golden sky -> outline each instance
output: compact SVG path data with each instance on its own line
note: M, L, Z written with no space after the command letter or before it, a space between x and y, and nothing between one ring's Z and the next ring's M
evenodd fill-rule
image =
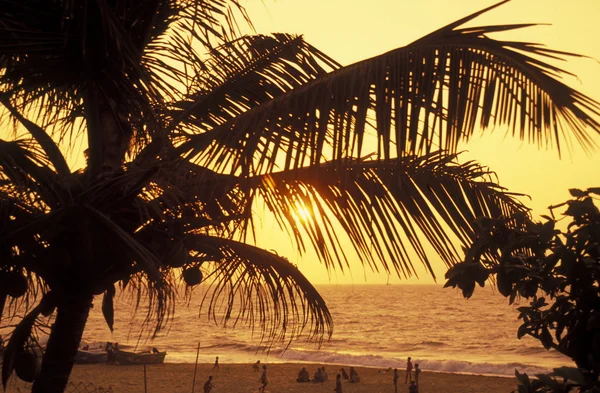
M258 33L282 32L300 34L310 43L345 65L403 46L434 30L494 3L486 0L296 0L241 0L248 11ZM506 130L499 127L464 146L463 160L474 159L489 167L497 173L500 184L512 191L531 195L531 201L525 200L538 216L546 213L546 206L568 199L568 188L600 186L600 152L589 158L577 147L571 153L565 152L561 161L556 151L545 151L506 136ZM551 48L587 55L593 59L573 59L559 65L579 77L566 80L571 86L600 101L600 61L600 29L600 0L514 0L477 19L476 25L531 22L551 24L498 35L498 39L517 40L541 43ZM385 283L389 279L386 275L365 271L359 263L355 264L350 272L327 272L312 253L300 257L287 237L269 220L265 218L262 232L258 234L259 246L275 250L297 264L302 272L314 283ZM394 276L389 278L390 283L433 283L427 273L421 270L420 279L400 280ZM445 270L440 261L436 273L442 283ZM600 146L600 138L595 139Z
M307 41L345 65L403 46L438 28L495 3L481 0L416 0L293 0L263 1L249 0L244 3L256 28L259 33L281 32L303 34ZM600 151L589 158L579 147L559 158L556 151L542 150L504 135L507 130L497 127L463 147L466 152L461 159L474 159L489 167L497 173L500 184L512 191L528 194L532 200L524 200L537 216L547 213L547 206L569 199L568 188L600 186ZM547 23L551 26L539 26L499 35L497 39L516 40L540 43L550 48L587 55L593 59L572 59L559 65L579 77L566 80L569 85L600 101L600 61L600 32L600 0L514 0L477 19L475 24ZM268 249L274 249L298 265L301 271L314 283L386 283L387 275L365 272L358 262L350 273L332 272L331 277L311 253L300 258L275 226L265 221L264 231L259 238L259 245ZM432 283L431 279L424 271L418 280L400 280L396 277L390 277L389 283ZM445 270L439 262L437 272L442 283ZM600 146L600 138L595 139Z

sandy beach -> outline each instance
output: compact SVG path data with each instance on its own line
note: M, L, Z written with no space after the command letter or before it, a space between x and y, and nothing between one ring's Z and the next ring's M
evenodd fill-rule
M420 393L510 393L516 386L516 379L497 377L429 372L423 369L420 379ZM112 388L113 393L137 393L144 392L144 371L143 366L98 365L75 365L70 381L76 384L92 384L97 388ZM244 393L257 392L260 385L258 381L261 372L254 372L250 364L221 364L219 371L213 370L213 364L199 364L197 370L195 392L203 392L203 386L209 375L212 375L215 386L211 393ZM328 381L321 383L299 383L295 381L299 370L304 366L309 370L311 376L320 364L276 364L268 364L268 374L269 384L265 392L286 392L297 393L332 392L335 385L335 375L340 366L324 365L330 377ZM146 367L147 393L191 393L194 368L194 364L159 364ZM380 369L356 367L362 382L356 384L344 381L343 385L344 393L393 393L392 373L387 373ZM19 381L13 376L7 389L7 393L27 392L30 385ZM409 390L404 383L404 371L401 371L398 392L405 393ZM89 391L80 388L71 392Z

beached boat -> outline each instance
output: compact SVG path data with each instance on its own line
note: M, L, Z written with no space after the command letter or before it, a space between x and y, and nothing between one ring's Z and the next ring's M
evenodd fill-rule
M122 365L147 364L159 364L164 362L167 352L130 352L118 350L115 353L117 362Z
M77 353L75 360L76 364L85 364L102 363L106 363L108 357L106 351L100 350L83 350L79 349Z

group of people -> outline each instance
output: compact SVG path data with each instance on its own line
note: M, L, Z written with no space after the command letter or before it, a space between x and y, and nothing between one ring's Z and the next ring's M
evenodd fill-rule
M409 383L409 393L418 393L418 386L419 377L421 370L417 362L414 366L414 381L412 376L413 374L413 365L410 356L407 359L406 371L405 376L405 384ZM398 391L397 384L399 377L399 373L397 367L394 370L393 382L395 389L395 393L399 392Z
M116 353L119 349L119 345L118 342L113 343L111 342L107 342L105 346L105 350L107 354L107 364L116 364L117 362L117 357ZM86 350L89 348L89 347L86 346L81 349Z
M418 363L413 366L410 356L407 360L405 379L405 384L409 385L408 393L418 393L419 377L421 370ZM354 367L350 367L348 374L344 368L341 368L336 376L336 382L334 390L335 393L343 393L342 383L342 379L347 380L352 383L356 383L360 382L360 377ZM328 375L324 367L319 367L315 373L311 381L309 373L305 366L298 372L297 382L301 383L308 382L324 382L328 380ZM258 390L260 393L264 393L265 389L268 384L267 371L267 366L262 364L262 373L258 380L261 384ZM211 375L209 378L204 385L204 393L210 393L214 386ZM396 367L393 371L393 381L396 393L398 392L399 371ZM255 363L253 363L252 368L254 372L258 372L261 366L260 359ZM218 357L216 357L213 369L218 371L219 368ZM390 369L383 372L392 371Z
M312 380L310 379L308 370L304 366L300 371L297 378L297 382L301 383L306 382L324 382L328 380L328 375L324 367L319 367L315 373Z
M328 375L324 367L319 367L315 373L312 381L309 376L309 373L305 366L298 372L297 382L301 383L308 382L324 382L328 380ZM336 384L333 392L342 393L342 379L349 380L349 382L356 383L360 382L360 378L357 372L354 367L349 368L349 375L343 367L340 371L336 376Z

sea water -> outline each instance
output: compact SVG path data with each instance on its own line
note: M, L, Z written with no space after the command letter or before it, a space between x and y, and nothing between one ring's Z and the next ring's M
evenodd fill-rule
M385 368L391 367L404 368L408 356L424 370L501 375L514 375L515 369L532 374L548 371L555 367L573 366L569 359L554 351L546 351L537 340L527 337L517 340L517 330L519 325L517 305L510 306L503 296L489 288L477 288L472 298L464 299L459 291L437 285L320 285L316 287L325 299L333 318L333 335L320 345L316 341L298 340L291 343L273 344L267 353L258 328L254 331L240 324L235 327L218 325L207 317L207 308L200 310L202 291L197 291L189 302L177 304L176 313L168 329L163 331L153 340L147 340L149 327L143 330L140 325L140 309L137 317L132 318L133 305L124 298L116 299L115 331L111 333L106 326L100 310L101 297L91 314L84 335L86 342L119 342L121 348L138 348L155 347L168 353L166 362L179 363L194 363L198 354L198 362L211 363L218 355L220 363L250 363L260 359L262 363L287 362L309 362L335 365L339 364Z

